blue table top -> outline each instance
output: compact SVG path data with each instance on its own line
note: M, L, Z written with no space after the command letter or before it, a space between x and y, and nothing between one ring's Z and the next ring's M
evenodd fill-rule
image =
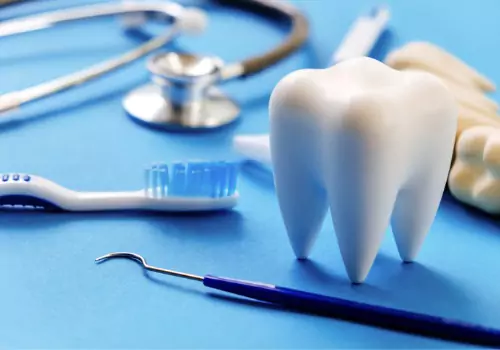
M280 310L206 291L202 285L165 276L146 274L133 262L122 259L95 266L94 258L112 251L131 251L144 255L151 264L198 274L208 273L276 284L319 293L494 326L500 326L500 282L498 275L500 232L498 222L464 207L446 195L416 264L401 264L389 229L379 255L364 285L352 286L346 276L330 222L326 222L309 262L295 261L281 219L270 177L244 170L239 185L242 200L234 212L212 215L166 215L127 213L87 214L1 213L0 218L0 311L0 346L6 348L222 348L457 347L461 345L331 319ZM40 175L79 191L140 189L143 167L151 162L204 157L221 158L232 156L232 136L242 133L259 133L268 131L267 102L272 88L281 77L297 68L325 66L354 18L377 3L370 0L334 1L294 1L311 19L311 41L299 53L258 76L223 86L244 108L241 121L226 129L201 134L169 133L147 129L131 121L122 110L121 99L128 90L149 80L142 59L119 72L22 109L17 120L0 123L0 172L26 172ZM452 52L496 81L500 82L498 35L500 3L496 0L467 1L427 0L408 2L388 1L392 11L391 30L381 49L393 49L411 40L429 40ZM76 23L22 36L3 38L0 53L0 93L22 88L105 59L136 46L140 39L122 35L115 19L106 18L84 23ZM181 38L174 47L190 51L215 54L228 61L239 60L272 47L282 39L283 31L262 19L228 10L210 12L210 27L201 38ZM49 7L66 6L83 1L33 2L2 10L0 19Z

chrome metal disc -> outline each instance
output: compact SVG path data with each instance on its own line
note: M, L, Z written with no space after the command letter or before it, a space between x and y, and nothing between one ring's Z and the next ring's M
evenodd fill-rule
M172 105L164 96L162 92L162 88L156 84L149 84L133 90L124 97L123 105L129 116L138 121L154 127L168 129L208 129L221 127L231 123L236 120L240 113L240 109L234 101L227 97L224 93L214 86L208 88L202 100L190 103L182 107Z

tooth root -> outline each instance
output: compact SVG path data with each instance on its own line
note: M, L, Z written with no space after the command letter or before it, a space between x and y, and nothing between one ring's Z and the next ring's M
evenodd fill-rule
M320 148L320 127L311 122L309 116L293 106L308 106L309 103L314 104L317 93L314 85L310 81L306 70L294 73L280 83L283 89L276 89L271 97L270 106L271 121L270 125L272 137L270 141L271 155L274 169L273 173L276 191L282 217L289 239L290 243L297 258L302 259L307 258L324 221L328 207L326 191L321 182L321 174L317 171L319 162ZM298 91L293 86L309 85L308 89ZM283 95L282 91L293 91Z
M442 195L441 189L446 185L442 180L447 175L440 174L434 177L429 176L425 179L419 179L419 183L409 188L401 189L398 194L391 219L391 223L392 229L398 250L401 259L406 262L412 262L416 257L436 215Z
M391 220L391 225L401 259L407 262L413 261L416 257L425 238L435 218L445 187L451 164L451 156L454 146L455 129L451 128L442 128L439 136L428 137L426 144L420 146L421 152L426 155L413 160L418 163L413 174L401 185L394 208ZM444 144L442 140L450 140Z
M342 132L334 138L332 149L337 159L331 169L329 194L331 214L337 240L347 274L353 283L362 283L366 278L372 266L388 226L395 199L398 183L387 173L390 166L387 149L387 140L378 140L348 132ZM365 120L359 126L367 125L369 121Z
M362 193L355 188L355 183L344 189L341 194L331 196L330 202L332 219L337 240L347 274L352 283L362 283L366 278L376 257L388 225L394 202L394 196L387 193L381 193L388 188L385 186L379 187L377 191L370 191L365 187L366 192ZM377 185L373 183L367 186L375 190ZM363 203L362 207L358 206ZM346 184L338 184L341 186Z
M432 147L426 150L424 145L421 152L430 154L424 162L420 161L419 169L400 187L391 219L391 226L401 259L406 262L410 262L415 259L428 232L434 220L445 188L451 162L451 156L455 142L450 142L446 144L441 143L440 147ZM449 128L447 130L443 129L441 136L444 140L454 140L454 130ZM437 138L429 138L429 144L436 143Z
M281 172L286 171L286 167L282 167L275 175L276 179L276 190L278 195L281 213L286 228L290 243L297 258L304 259L308 257L323 223L327 210L326 191L320 187L298 171L295 172L292 180L285 180ZM290 164L289 170L293 173L295 167Z
M271 146L274 163L274 171L275 187L282 217L292 249L298 259L306 259L309 255L325 218L327 210L327 203L326 190L315 179L310 173L311 167L308 163L308 159L292 156L300 153L294 140L279 142L279 136L275 137L280 132L275 132L274 141Z

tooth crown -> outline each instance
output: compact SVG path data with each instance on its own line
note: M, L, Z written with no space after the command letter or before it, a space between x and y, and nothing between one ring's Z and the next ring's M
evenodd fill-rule
M341 254L350 279L357 283L364 281L374 260L387 227L391 223L401 258L407 262L414 259L433 220L445 185L452 156L457 119L457 109L453 97L441 81L430 74L419 72L400 72L370 58L364 57L345 61L327 69L310 69L293 72L281 80L274 89L269 105L271 126L270 137L271 154L277 194L282 216L293 250L299 259L307 258L328 210L331 214Z

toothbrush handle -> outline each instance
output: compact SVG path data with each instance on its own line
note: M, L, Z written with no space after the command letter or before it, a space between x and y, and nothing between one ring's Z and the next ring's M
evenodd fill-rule
M94 211L117 210L148 210L178 212L197 211L223 210L232 208L237 204L238 196L237 194L225 197L217 198L205 197L207 198L166 196L158 198L145 196L144 190L134 192L87 192L77 193L73 200L67 201L66 209L77 211Z
M75 192L75 196L67 201L67 206L70 210L77 211L96 211L119 210L139 209L143 208L148 199L147 199L142 191L138 191L134 192Z
M277 286L208 275L203 278L203 284L207 287L279 305L291 309L333 317L400 331L428 336L460 342L491 346L500 346L500 330L443 318L401 310L351 301L338 298L325 296Z

